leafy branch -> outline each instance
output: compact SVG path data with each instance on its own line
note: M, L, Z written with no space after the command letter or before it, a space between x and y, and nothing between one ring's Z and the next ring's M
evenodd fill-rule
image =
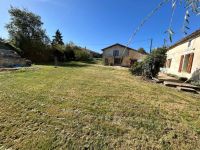
M185 0L185 6L186 10L184 18L183 29L184 34L187 35L188 33L190 21L189 22L190 18L190 13L192 12L194 14L199 15L200 13L200 0ZM172 42L172 37L174 33L174 31L172 29L172 22L175 10L176 7L178 3L177 2L179 1L179 5L180 4L182 5L184 0L175 0L171 0L172 2L172 14L170 23L169 27L165 33L167 33L171 42Z

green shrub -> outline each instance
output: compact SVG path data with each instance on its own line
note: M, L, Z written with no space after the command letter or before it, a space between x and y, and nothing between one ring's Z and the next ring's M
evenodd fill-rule
M200 86L200 69L198 69L192 74L192 78L191 76L190 80L193 85Z
M143 71L143 62L135 62L131 67L130 71L135 75L140 76L142 75Z
M74 51L75 53L75 59L79 61L86 61L90 60L90 54L88 52L81 50L76 50Z
M67 44L65 48L65 57L67 61L72 60L76 59L75 58L75 54L73 48L73 47L68 44Z
M164 66L166 59L166 53L167 49L164 47L162 48L158 48L152 51L152 53L147 56L144 60L143 62L138 63L138 62L133 64L133 66L131 68L131 72L135 75L141 75L148 78L156 77L158 74L160 70L160 68Z

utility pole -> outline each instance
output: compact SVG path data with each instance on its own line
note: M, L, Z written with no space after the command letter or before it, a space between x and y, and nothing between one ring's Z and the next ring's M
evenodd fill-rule
M150 54L152 52L153 40L151 37L150 42Z
M164 47L167 47L167 43L166 45L167 41L166 38L165 40L164 38Z

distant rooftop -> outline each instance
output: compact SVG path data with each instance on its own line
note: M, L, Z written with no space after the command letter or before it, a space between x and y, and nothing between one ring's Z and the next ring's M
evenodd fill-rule
M138 51L134 49L121 44L117 43L115 44L114 44L103 49L101 50L103 51L112 47L116 46L120 46L134 51Z

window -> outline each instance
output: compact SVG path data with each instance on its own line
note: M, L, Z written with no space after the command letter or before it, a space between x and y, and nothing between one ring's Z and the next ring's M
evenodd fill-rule
M191 73L193 62L194 57L194 53L191 53L189 57L189 61L187 67L187 73Z
M182 55L180 59L179 69L178 72L181 72L182 70L183 63L184 57L184 55Z
M193 61L194 55L194 53L190 53L192 54L188 54L184 56L184 55L181 56L179 68L179 72L184 72L191 73Z
M185 56L185 57L182 69L183 72L187 72L188 65L190 56L190 54L186 55Z
M114 57L119 56L119 50L115 50L114 49L113 54Z

